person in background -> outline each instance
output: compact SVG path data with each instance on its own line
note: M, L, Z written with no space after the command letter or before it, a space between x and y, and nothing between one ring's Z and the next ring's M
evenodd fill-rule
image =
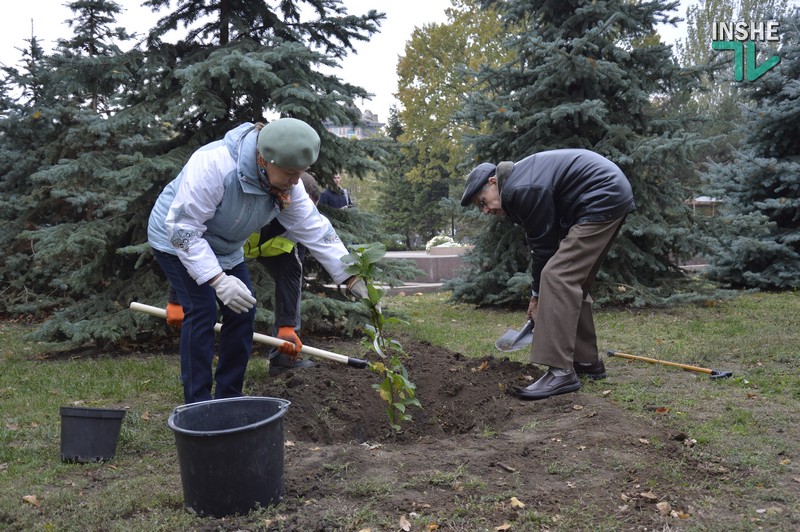
M319 204L338 209L355 207L348 190L341 187L341 176L337 172L333 177L333 185L326 187L320 197Z
M275 281L275 295L273 335L278 337L287 338L299 331L301 323L300 312L301 295L303 280L303 264L307 249L302 244L296 243L287 238L285 229L277 218L259 231L252 234L244 244L244 257L260 260ZM290 356L273 347L269 353L269 373L274 376L288 369L297 369L311 367L315 365L312 361ZM312 175L306 172L300 176L305 189L314 204L318 203L320 196L318 184Z
M300 182L300 177L317 160L321 140L314 129L303 121L292 118L282 118L265 124L244 123L228 132L224 137L196 150L175 179L167 185L156 200L148 221L148 241L158 262L174 289L183 312L180 342L181 375L186 403L241 396L246 369L251 353L256 300L244 259L243 244L252 233L277 218L286 229L289 238L306 246L338 284L346 284L348 291L359 298L368 296L364 280L345 274L345 266L340 259L348 253L329 221L319 213ZM293 329L280 349L293 358L303 346ZM217 365L213 369L216 315L218 308L222 316Z
M581 386L578 374L599 380L607 375L598 353L590 292L594 280L627 215L636 208L629 180L614 163L596 153L581 149L563 149L536 153L518 162L482 163L469 173L461 202L462 206L475 205L482 213L505 217L524 228L532 256L532 295L527 312L528 319L535 321L531 362L547 366L547 372L530 386L516 391L521 399L542 399L555 395L577 391Z

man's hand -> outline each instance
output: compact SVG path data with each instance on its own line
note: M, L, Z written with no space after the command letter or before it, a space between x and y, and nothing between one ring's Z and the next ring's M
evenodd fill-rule
M293 327L288 326L279 327L278 334L278 338L285 341L285 343L278 347L278 351L291 357L296 360L303 346Z
M223 304L238 314L248 311L255 305L256 301L245 283L236 277L227 275L224 272L219 275L217 279L211 282L210 285L215 291L217 296Z
M181 305L177 303L168 302L166 309L166 320L167 324L171 326L179 329L182 327L182 323L184 316L184 312Z
M530 320L535 323L538 311L538 296L534 296L530 300L526 316Z

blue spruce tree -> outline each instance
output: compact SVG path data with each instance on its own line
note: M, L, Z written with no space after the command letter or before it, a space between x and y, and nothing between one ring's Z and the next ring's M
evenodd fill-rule
M744 119L739 128L742 140L729 163L714 166L706 176L710 194L723 200L724 206L716 227L718 238L709 273L710 277L736 288L755 288L767 290L797 289L800 285L800 9L781 21L780 63L766 74L745 88L743 92L750 101L743 108Z
M632 183L638 210L629 216L595 284L595 300L640 304L664 302L680 289L686 277L679 264L696 253L703 247L697 228L683 201L688 195L677 177L681 162L688 158L697 139L683 130L684 120L674 112L674 103L697 79L676 64L670 47L660 42L655 30L656 24L676 22L669 14L679 2L655 1L648 2L569 0L513 0L505 2L484 2L499 8L509 28L507 47L516 51L515 59L499 68L486 68L480 75L491 89L470 96L462 116L486 133L473 139L475 158L468 166L483 162L515 161L542 150L562 148L586 148L600 153L619 164ZM506 304L527 301L530 296L529 254L522 231L502 221L494 221L477 240L469 274L450 285L455 298L478 304ZM510 28L525 28L514 33Z

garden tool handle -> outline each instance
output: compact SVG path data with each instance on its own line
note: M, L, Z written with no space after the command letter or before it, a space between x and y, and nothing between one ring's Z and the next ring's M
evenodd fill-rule
M711 379L727 378L732 376L732 372L728 371L713 370L713 369L673 362L642 356L629 354L611 350L607 350L607 356L613 356L652 363L681 368L688 371L692 371L702 373L709 374Z
M364 360L351 357L305 345L302 346L300 353L337 362L346 364L350 366L362 369L368 367L368 362ZM161 308L143 304L136 302L130 302L130 309L161 318L166 318L166 310ZM253 332L253 341L263 344L270 345L276 347L282 346L285 342L277 338ZM218 333L221 330L222 324L217 323L214 328Z

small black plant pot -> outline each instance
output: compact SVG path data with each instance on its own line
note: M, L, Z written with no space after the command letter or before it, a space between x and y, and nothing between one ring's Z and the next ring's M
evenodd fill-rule
M61 421L61 459L65 462L89 463L107 461L114 457L123 419L125 415L125 410L77 407L60 407Z

